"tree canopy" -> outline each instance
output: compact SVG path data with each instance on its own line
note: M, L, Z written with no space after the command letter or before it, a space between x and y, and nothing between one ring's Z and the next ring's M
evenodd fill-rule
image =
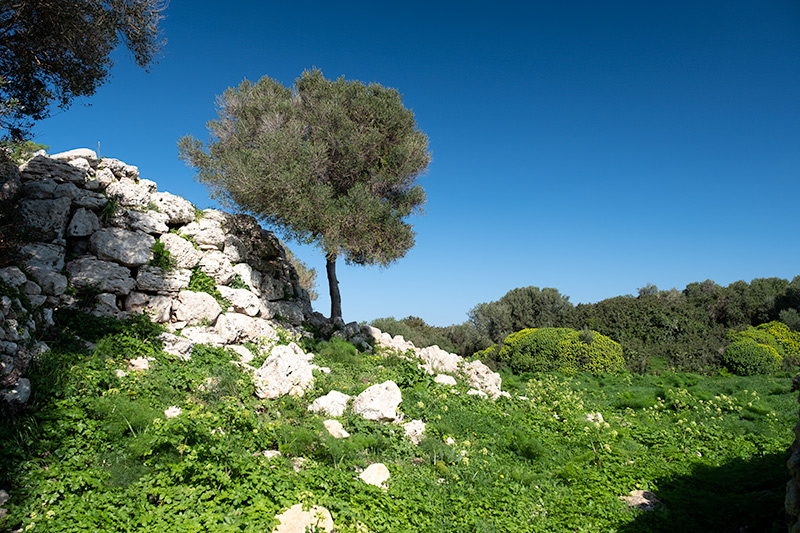
M113 63L109 55L120 42L124 43L139 66L146 68L154 59L162 44L158 27L166 4L165 0L0 0L0 127L6 130L5 136L15 140L23 138L34 122L46 118L54 101L62 108L67 108L76 97L91 96L105 80Z
M188 135L179 142L181 159L197 169L196 179L209 187L212 196L229 206L236 206L281 230L290 239L319 245L325 255L331 300L331 319L341 318L341 303L335 269L337 257L342 256L347 263L388 265L402 256L414 245L414 231L404 219L419 210L425 199L424 190L414 182L430 162L427 136L418 129L413 112L403 106L400 92L375 83L367 84L343 79L327 80L318 68L304 72L291 89L266 76L254 83L245 80L236 88L230 88L217 100L218 118L208 123L211 138L206 144Z

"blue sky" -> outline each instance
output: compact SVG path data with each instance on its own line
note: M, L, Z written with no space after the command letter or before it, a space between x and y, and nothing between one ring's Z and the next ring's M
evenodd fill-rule
M762 277L792 278L800 273L798 200L800 185L800 4L796 0L631 2L608 1L454 3L440 2L235 2L235 9L207 0L171 0L163 26L166 43L160 61L147 72L135 67L126 51L117 50L111 79L92 96L36 125L36 141L51 146L51 153L79 147L100 148L100 153L139 166L141 175L203 207L216 206L177 157L176 142L185 134L207 139L206 121L215 118L215 96L243 81L267 75L289 86L306 69L318 66L329 79L341 76L398 88L430 140L432 163L420 181L429 196L424 216L412 218L418 244L389 269L338 266L345 321L416 315L435 325L462 323L476 303L496 300L512 288L525 286L554 287L578 304L630 293L651 282L665 289L711 278L720 284ZM317 310L329 314L323 257L318 249L289 244L296 254L319 272Z

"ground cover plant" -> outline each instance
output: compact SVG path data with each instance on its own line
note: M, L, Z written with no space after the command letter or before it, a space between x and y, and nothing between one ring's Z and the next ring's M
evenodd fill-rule
M0 425L0 483L12 495L0 529L32 531L271 531L276 513L296 503L328 507L340 531L524 531L698 531L781 531L787 451L798 412L788 373L744 377L667 373L660 375L605 375L538 373L505 376L504 387L512 396L494 402L465 394L468 387L438 385L411 361L392 353L363 353L344 340L301 340L304 350L316 353L315 364L331 368L329 374L317 372L314 388L303 396L257 401L249 375L232 362L234 355L218 348L196 347L189 362L161 352L158 327L139 317L123 322L61 312L56 317L62 335L51 341L52 350L38 358L29 372L35 393L26 412L4 412ZM335 440L322 427L323 418L306 410L314 399L334 389L353 395L390 378L400 385L404 417L427 422L426 436L418 447L407 441L400 425L370 422L348 413L340 419L351 438ZM372 462L384 462L392 473L386 490L363 484L356 475ZM619 497L638 489L652 491L661 502L652 513L629 508ZM129 370L130 359L149 358L147 370ZM280 450L281 457L270 459L263 451Z

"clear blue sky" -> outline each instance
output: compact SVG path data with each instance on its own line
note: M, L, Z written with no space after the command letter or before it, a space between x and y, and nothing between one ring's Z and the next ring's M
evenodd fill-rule
M800 3L796 0L491 2L478 4L434 2L292 2L172 0L166 12L163 55L149 73L135 67L126 52L118 50L111 79L95 95L37 125L35 141L52 146L51 153L86 146L140 167L141 175L205 208L215 205L177 157L176 142L185 133L207 139L206 122L215 117L214 97L245 78L255 80L266 74L288 85L306 69L318 66L328 78L344 77L398 88L430 140L433 162L420 181L429 195L424 215L412 220L418 235L415 248L388 269L338 266L345 321L416 315L437 326L463 322L470 308L520 286L554 287L578 304L630 293L651 282L664 289L710 278L721 284L761 277L800 275ZM317 310L329 314L323 257L317 248L289 246L319 273Z

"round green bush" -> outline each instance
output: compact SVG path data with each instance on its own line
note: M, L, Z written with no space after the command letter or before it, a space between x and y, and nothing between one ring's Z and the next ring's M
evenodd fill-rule
M594 373L620 371L624 365L621 346L611 339L596 332L579 332L569 328L534 328L519 331L508 336L498 354L499 361L510 368L514 373L559 371L568 374L586 371Z
M749 337L732 343L725 348L722 358L722 363L730 371L738 375L747 376L751 375L772 373L780 369L782 361L782 357L774 347L766 344L760 344Z

